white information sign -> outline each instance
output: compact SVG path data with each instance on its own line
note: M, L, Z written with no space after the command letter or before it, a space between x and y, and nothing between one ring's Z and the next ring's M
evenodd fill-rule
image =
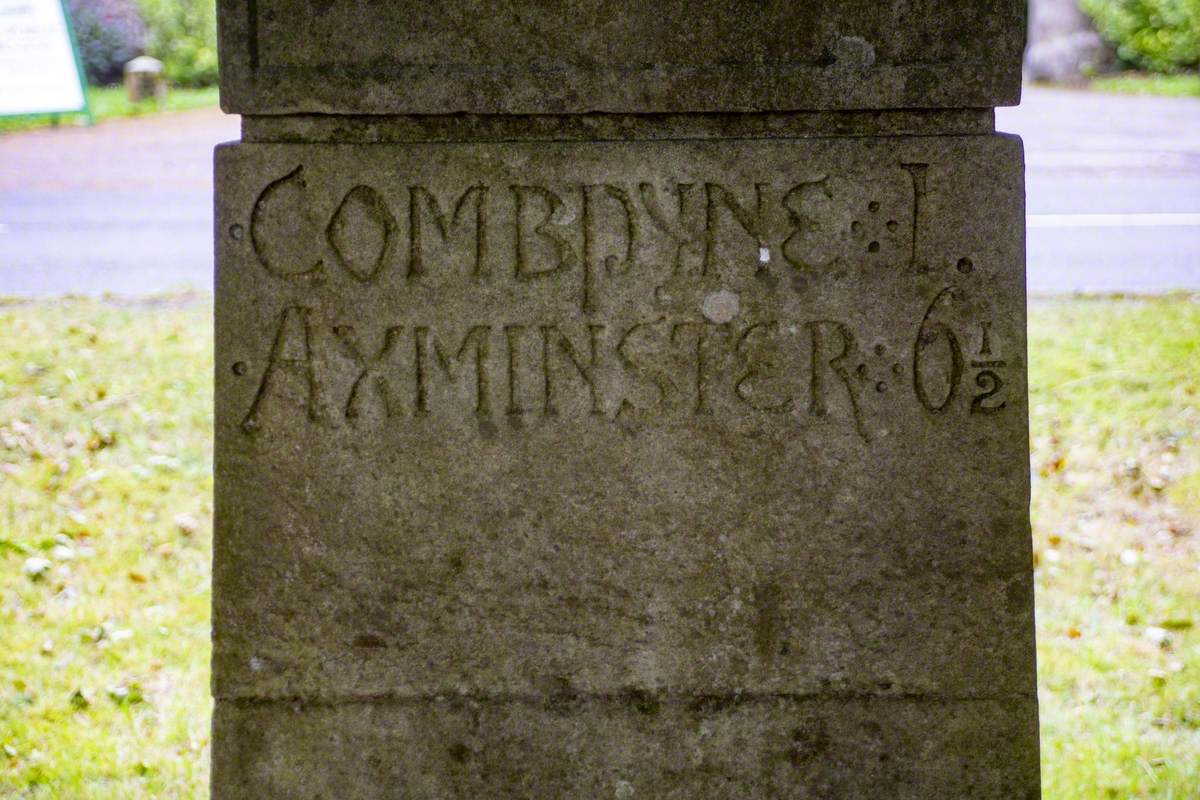
M70 31L61 0L0 0L0 116L77 111L85 110L85 97Z

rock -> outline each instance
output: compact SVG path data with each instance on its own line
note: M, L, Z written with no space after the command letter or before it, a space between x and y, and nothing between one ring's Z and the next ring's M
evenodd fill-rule
M1025 345L1023 158L1019 139L995 134L991 107L1018 100L1023 4L973 2L896 19L894 6L710 2L521 4L482 14L473 3L344 5L221 2L223 101L244 116L244 141L217 149L217 212L213 798L252 797L1036 798L1039 787Z
M1033 80L1060 83L1079 82L1106 69L1113 62L1113 52L1093 28L1089 19L1079 8L1077 0L1031 0L1029 41L1025 56L1025 72Z

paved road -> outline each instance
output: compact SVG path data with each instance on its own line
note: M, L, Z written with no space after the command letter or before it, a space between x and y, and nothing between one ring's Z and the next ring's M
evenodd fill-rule
M1021 107L997 110L997 129L1018 133L1024 137L1027 155L1028 281L1030 292L1153 292L1200 288L1200 100L1128 97L1073 91L1027 89Z
M67 129L0 136L0 295L44 295L70 292L132 294L211 286L211 146L238 137L238 119L207 110L136 120L112 121L90 129ZM1200 101L1125 97L1056 90L1028 90L1022 107L998 111L998 128L1022 134L1027 148L1029 203L1029 288L1036 293L1091 291L1159 292L1180 288L1200 289Z
M38 295L72 293L134 295L183 288L211 288L212 256L212 149L214 144L239 137L239 120L213 109L102 123L91 129L69 128L0 136L0 295Z

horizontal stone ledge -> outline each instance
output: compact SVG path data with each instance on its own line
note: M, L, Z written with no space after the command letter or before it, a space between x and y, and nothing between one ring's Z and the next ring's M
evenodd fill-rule
M521 113L836 110L925 107L956 108L1017 104L1021 87L1020 61L1025 42L1025 4L1012 0L957 3L951 6L870 3L708 2L669 0L626 2L521 3L501 9L473 2L415 3L286 2L282 0L221 0L218 5L222 106L234 113Z
M803 702L743 703L718 709L644 703L635 698L573 710L518 704L357 705L307 708L277 704L240 706L219 700L214 713L213 781L215 800L250 797L357 800L413 798L679 798L709 800L784 797L1009 800L1038 798L1037 702L1031 697L939 704L916 701L879 703L830 698Z
M245 142L276 143L327 142L364 143L552 141L605 141L738 138L743 139L776 139L839 136L890 136L987 135L995 132L995 113L989 108L772 113L586 114L491 114L351 115L329 114L245 115L242 120L242 137Z
M740 706L760 704L805 704L817 702L863 703L888 702L941 704L1031 702L1037 697L1035 692L963 693L933 693L917 691L866 691L858 690L815 692L754 692L723 694L654 691L632 688L617 692L610 692L486 693L479 692L423 694L385 693L353 695L245 695L213 693L215 701L243 708L278 705L305 708L324 708L359 705L392 706L435 705L450 706L483 705L509 705L540 706L566 711L574 707L628 705L646 710L652 707L679 707L695 711L716 712Z

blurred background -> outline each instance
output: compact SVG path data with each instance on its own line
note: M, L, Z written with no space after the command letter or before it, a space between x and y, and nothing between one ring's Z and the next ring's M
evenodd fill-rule
M218 110L213 0L67 0L90 107L88 113L0 116L0 519L0 796L92 798L205 797L207 779L212 400L212 147L239 136L239 120ZM1200 798L1200 318L1200 0L1031 0L1024 103L997 111L998 129L1023 136L1027 155L1032 468L1045 797L1060 798ZM0 0L1 15L20 0Z

